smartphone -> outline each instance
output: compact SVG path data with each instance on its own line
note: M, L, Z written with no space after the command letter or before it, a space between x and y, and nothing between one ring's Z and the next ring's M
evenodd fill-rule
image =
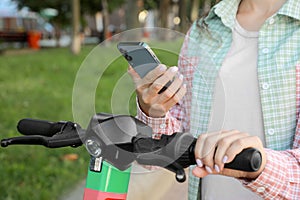
M117 46L118 49L124 57L132 67L139 75L142 78L149 72L155 68L161 63L155 54L148 45L144 42L120 42ZM161 93L167 89L167 87L171 84L171 80L158 92Z
M142 78L149 72L158 66L160 63L159 59L157 57L151 49L146 43L142 42L120 42L117 46L117 47L121 53L128 62L133 68L140 76Z

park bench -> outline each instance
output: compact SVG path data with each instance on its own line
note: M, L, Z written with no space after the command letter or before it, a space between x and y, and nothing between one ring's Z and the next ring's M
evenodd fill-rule
M20 32L4 31L0 31L0 42L19 42L24 44L27 43L27 39L28 37L27 32L24 31Z

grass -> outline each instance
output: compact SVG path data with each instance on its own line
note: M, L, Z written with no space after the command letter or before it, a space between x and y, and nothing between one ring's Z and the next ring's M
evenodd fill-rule
M25 53L18 55L0 55L0 128L1 132L0 139L10 137L19 136L15 127L18 121L23 118L31 118L44 119L52 121L67 120L73 121L72 104L72 94L74 82L81 63L87 63L84 59L94 54L89 52L94 48L88 46L83 48L81 53L78 57L70 54L68 49L64 48L56 49L44 49L40 51ZM6 148L0 148L0 200L9 200L22 199L38 200L59 199L60 195L71 188L76 185L78 181L85 178L89 161L89 156L83 147L75 148L48 149L41 146L13 146ZM104 47L100 47L94 52L101 51L101 58L109 58L112 60L108 68L102 69L103 73L98 83L95 99L95 110L98 112L112 112L112 96L116 84L123 76L126 72L127 65L123 58L112 59L110 53L105 51ZM177 59L177 55L157 48L156 52L161 61L170 65L176 65ZM129 113L135 115L135 95L129 94ZM164 47L179 48L180 42L175 42L162 44ZM69 154L78 154L78 159L72 160L64 158ZM88 83L90 78L95 78L100 74L96 73L92 73L91 77L87 77L85 82ZM98 68L101 68L101 61L96 60Z

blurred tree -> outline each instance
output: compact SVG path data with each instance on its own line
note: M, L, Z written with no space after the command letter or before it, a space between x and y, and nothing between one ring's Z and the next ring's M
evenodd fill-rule
M70 24L71 14L71 5L70 1L52 0L45 0L41 1L31 0L14 0L18 5L19 8L27 7L31 10L38 13L42 10L46 8L53 8L58 10L58 16L57 16L52 19L51 20L52 23L59 24L60 26L68 24Z
M87 1L85 0L81 0L81 5L82 11L83 11L90 14L94 14L99 11L102 11L103 7L103 4L106 4L106 3L102 1L107 1L107 8L108 12L110 13L125 3L125 0L91 0Z
M131 29L136 28L140 26L138 19L138 15L142 5L140 0L126 0L126 23L127 29Z
M126 26L127 30L138 28L141 26L141 25L138 18L139 14L139 13L144 7L144 1L142 0L126 0L126 6L125 4L126 14ZM127 38L125 39L130 40L136 40L141 37L142 31L134 31L136 32L131 32L131 34L130 35L126 35Z
M113 12L115 9L119 7L125 3L125 0L92 0L86 1L83 0L81 1L82 5L82 13L84 12L93 15L100 11L102 12L103 16L103 23L104 27L103 34L104 37L100 39L102 39L105 40L110 37L109 34L108 27L110 23L109 22L109 13Z
M164 28L168 28L168 17L170 6L171 1L169 0L161 0L160 3L159 7L160 19L160 24L161 22L160 26Z
M27 7L32 11L39 13L44 9L47 8L52 8L57 10L59 14L55 17L54 17L49 20L54 26L55 30L55 37L57 41L56 43L58 47L61 34L61 28L70 25L72 16L71 8L71 4L70 1L52 0L45 0L41 1L31 0L14 0L18 5L19 8Z
M81 41L80 24L80 0L72 0L72 35L71 52L76 55L80 53L81 47Z
M35 12L39 12L43 9L48 8L53 8L58 10L59 14L57 17L53 18L53 20L61 25L69 25L72 16L71 15L71 1L53 0L45 0L41 1L33 0L12 0L17 3L19 8L26 7L30 8L31 10ZM92 14L94 14L97 12L102 10L102 0L92 0L86 1L82 0L80 1L81 5L81 13L84 12ZM116 8L123 4L126 0L109 0L108 7L108 11L111 12Z
M203 12L206 13L209 11L212 5L213 1L211 0L205 0L203 6Z
M159 2L161 1L157 0L144 0L144 8L147 10L153 9L157 9L159 6Z
M54 25L56 32L56 37L58 41L60 37L61 28L68 27L70 26L72 18L72 0L67 1L57 0L45 0L41 1L33 0L14 0L18 5L19 8L26 7L33 11L38 13L42 10L46 8L53 8L58 10L58 16L52 18L50 22ZM80 12L81 14L80 18L83 13L88 13L92 15L99 11L103 11L105 21L104 22L105 26L104 30L107 30L108 22L108 13L113 11L116 8L123 4L126 0L90 0L88 1L80 0L81 6ZM78 27L80 28L80 24Z
M222 0L200 0L200 7L198 16L203 16L207 15L212 6L213 6L217 3L221 1Z
M181 20L180 23L180 31L185 33L187 31L189 24L189 17L187 13L188 2L189 4L188 0L179 0L179 16Z
M109 26L108 17L109 13L113 11L116 8L126 3L126 13L131 13L126 15L126 24L128 29L140 27L138 20L138 14L141 9L157 9L159 12L159 26L166 28L170 27L169 26L168 21L168 16L172 3L177 2L179 3L179 16L181 20L180 29L181 31L185 32L188 26L188 20L193 21L203 14L203 13L207 13L210 7L221 0L190 0L192 1L184 0L117 0L88 0L90 1L79 0L81 4L81 13L88 13L92 15L101 10L104 17L104 31L108 31L108 24ZM58 16L52 18L50 22L53 23L56 29L57 37L58 39L60 36L60 31L61 27L69 27L72 17L71 0L67 1L57 0L45 0L41 1L33 0L12 0L17 2L20 8L25 6L29 7L32 11L39 12L43 9L48 8L53 8L58 10ZM103 34L106 36L108 34Z
M105 40L109 37L108 33L109 33L108 29L109 23L109 15L108 4L107 0L103 0L101 1L102 3L102 10L104 21L103 19L104 29L103 33L104 35L104 41L107 41Z
M191 13L190 17L191 21L195 21L198 17L199 15L199 11L200 1L202 0L192 0Z

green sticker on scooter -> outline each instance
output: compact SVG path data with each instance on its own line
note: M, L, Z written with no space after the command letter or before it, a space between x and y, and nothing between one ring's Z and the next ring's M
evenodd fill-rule
M90 170L88 171L88 175L86 181L86 188L90 188L91 189L105 192L118 193L127 193L128 189L131 167L126 170L122 171L119 170L103 160L102 165L101 172L94 172Z

